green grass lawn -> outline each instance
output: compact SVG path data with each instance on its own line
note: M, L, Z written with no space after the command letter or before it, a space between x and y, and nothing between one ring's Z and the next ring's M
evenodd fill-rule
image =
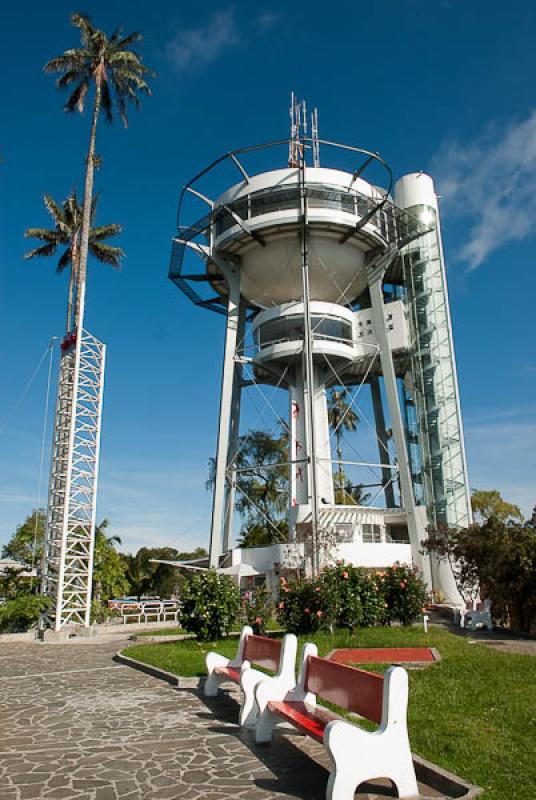
M179 627L168 628L152 630L139 632L134 635L139 638L144 637L157 636L159 637L174 636L188 633L185 630Z
M420 670L410 670L409 732L413 751L441 766L485 788L485 798L492 800L533 800L536 796L536 658L532 656L502 653L454 635L439 627L432 627L427 635L420 627L408 628L377 628L360 630L354 637L345 632L323 633L300 637L300 644L307 640L316 642L321 656L338 647L360 647L433 646L441 652L441 662ZM229 657L236 653L237 639L229 637L216 643L204 644L192 640L133 646L126 651L127 655L179 675L192 676L205 674L204 655L213 648Z

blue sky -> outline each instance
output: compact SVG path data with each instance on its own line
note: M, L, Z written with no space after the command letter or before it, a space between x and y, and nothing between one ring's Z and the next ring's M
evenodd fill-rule
M536 361L534 323L536 188L536 102L533 77L536 7L527 2L483 2L423 2L419 0L378 0L374 3L214 3L195 4L117 0L83 4L95 23L109 31L120 23L143 32L142 56L158 74L141 113L132 112L127 132L117 123L99 128L97 148L104 162L96 181L102 192L98 223L119 222L125 227L120 243L128 255L119 274L100 264L90 265L86 326L108 346L98 518L107 516L128 551L150 543L187 547L206 543L211 500L203 485L216 434L223 318L190 305L166 278L180 186L202 167L227 149L287 135L288 96L291 88L320 109L321 136L380 151L398 175L423 169L434 173L442 199L442 215L471 483L476 488L498 488L528 513L536 501ZM81 189L89 117L62 113L63 98L41 65L78 42L67 15L78 8L61 0L47 4L34 0L6 6L0 31L2 115L0 125L0 327L0 428L9 420L0 438L0 542L5 541L36 503L47 364L42 367L21 405L12 413L51 337L62 333L67 278L55 276L53 259L25 262L24 228L50 223L41 200L45 191L62 200L75 184Z

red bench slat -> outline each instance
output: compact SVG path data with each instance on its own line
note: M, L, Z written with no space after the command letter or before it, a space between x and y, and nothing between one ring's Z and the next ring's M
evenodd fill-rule
M278 714L319 742L323 742L323 735L326 725L332 720L339 717L322 708L313 708L301 702L279 702L271 701L267 704L269 710Z
M278 671L281 654L281 641L263 636L247 635L244 650L244 659L256 664L264 668L275 672Z
M307 672L305 686L305 690L313 693L327 701L379 724L382 716L384 676L347 666L314 656L310 656L307 661Z
M214 670L215 673L221 676L226 676L230 680L240 685L240 670L235 668L227 667L216 667Z

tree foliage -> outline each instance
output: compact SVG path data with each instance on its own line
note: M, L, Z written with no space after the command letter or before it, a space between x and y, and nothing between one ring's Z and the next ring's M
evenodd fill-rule
M16 530L9 541L2 548L2 557L12 559L30 567L33 562L39 563L42 557L43 545L46 520L46 512L42 509L34 509L21 525L17 526Z
M96 527L95 534L94 561L93 572L93 598L95 602L106 602L114 597L121 596L127 592L129 584L126 574L126 564L122 555L116 550L115 545L121 543L119 538L115 536L107 536L109 521L105 519Z
M129 594L137 596L157 596L163 598L169 598L179 593L184 577L180 570L170 565L152 563L152 559L172 560L190 560L204 557L208 555L205 548L200 547L191 552L180 552L171 547L163 547L159 548L143 547L138 550L136 554L124 556L127 567L127 575L129 582Z
M236 468L236 491L235 506L242 518L241 546L252 546L265 545L288 540L288 524L286 517L288 506L288 436L286 432L277 437L260 430L252 430L240 437L237 454L232 465ZM206 484L207 488L213 488L215 477L215 463L212 458L209 464L209 478Z
M77 328L82 328L83 307L82 302L85 288L94 178L94 170L101 162L96 153L96 138L97 124L102 110L108 122L112 121L114 108L127 127L127 106L130 102L136 107L140 106L139 94L151 94L146 79L150 72L132 46L142 38L138 31L124 37L121 27L117 28L111 36L94 26L87 15L77 12L70 15L71 23L80 31L80 47L67 49L63 54L48 61L44 67L45 73L61 73L57 81L57 87L68 91L69 95L64 107L66 112L83 112L91 87L95 87L85 176L83 210L76 282L76 300L74 323Z
M334 476L336 488L340 490L340 495L345 496L344 488L346 484L346 480L343 465L342 442L344 431L352 432L356 430L360 419L349 401L348 389L333 387L327 391L328 423L334 434L336 442L336 448L338 464L338 469Z
M496 622L514 630L525 632L536 632L536 528L492 516L480 524L476 523L465 529L455 530L445 528L430 532L426 547L440 557L449 559L460 592L467 601L480 593L481 597L491 600L493 617Z
M46 610L50 603L49 599L43 596L24 594L8 600L0 606L0 633L12 633L23 632L35 626L37 623L42 612Z
M471 503L474 515L477 522L485 522L493 517L502 522L523 522L523 513L519 507L504 500L498 490L472 490Z
M40 228L30 228L25 231L25 238L35 238L45 243L24 254L26 259L55 255L59 247L65 248L58 261L56 271L60 273L69 266L70 272L66 329L71 330L74 288L79 264L83 209L79 204L75 189L60 206L49 194L44 194L44 203L54 222L54 229ZM121 225L111 224L95 227L94 223L97 209L98 195L92 198L90 217L90 226L88 243L89 251L98 261L109 264L116 269L120 267L121 258L125 255L120 248L110 245L105 240L121 233Z

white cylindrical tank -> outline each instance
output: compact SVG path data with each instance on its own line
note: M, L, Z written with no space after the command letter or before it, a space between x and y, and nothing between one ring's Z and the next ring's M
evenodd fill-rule
M266 308L301 299L303 294L300 231L302 221L299 174L297 169L281 169L260 174L231 188L218 198L214 204L215 226L212 244L224 256L240 256L241 295L252 304ZM388 223L385 213L380 211L361 227L358 236L352 233L361 219L384 199L382 191L362 179L341 170L307 167L304 172L307 191L308 252L310 300L349 304L367 287L364 266L365 253L372 247L385 242L388 235Z

